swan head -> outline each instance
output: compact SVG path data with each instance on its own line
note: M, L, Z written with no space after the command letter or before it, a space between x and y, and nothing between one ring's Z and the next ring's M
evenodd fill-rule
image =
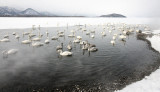
M83 45L85 45L84 40L83 43L82 41Z
M57 50L58 53L62 53L62 50Z

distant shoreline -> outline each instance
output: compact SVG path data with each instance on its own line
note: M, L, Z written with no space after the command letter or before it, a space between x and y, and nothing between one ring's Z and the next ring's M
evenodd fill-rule
M7 7L1 7L0 5L0 17L85 17L89 18L90 17L94 17L99 18L97 17L110 18L126 18L126 16L124 15L115 13L102 15L96 16L93 15L89 16L82 14L84 15L80 14L65 15L64 14L58 15L60 14L53 14L47 11L43 12L40 12L35 10L31 8L28 8L24 10L19 10L11 7L5 6Z
M95 17L81 16L0 16L0 18L6 18L4 17L8 18L6 17L11 18L59 18L63 17L68 18L74 17L79 18L128 18L126 17L98 17L100 16Z

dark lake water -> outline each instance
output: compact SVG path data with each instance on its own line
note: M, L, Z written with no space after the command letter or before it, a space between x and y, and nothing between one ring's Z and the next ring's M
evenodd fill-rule
M80 30L76 31L76 35L81 35L83 40L88 40L89 43L95 44L98 49L98 52L93 52L83 51L80 45L76 43L72 43L73 49L72 48L73 55L70 57L63 57L59 55L56 51L56 46L60 45L63 41L64 46L64 50L67 50L66 45L68 45L69 41L73 41L73 38L68 38L69 33L71 35L70 30L74 29L77 30L77 26L72 26L66 29L66 27L56 28L41 28L40 32L44 35L43 36L41 42L45 42L46 37L45 31L48 30L50 38L56 35L58 30L63 31L65 28L65 36L58 39L60 40L50 40L50 44L45 44L44 46L36 48L25 44L21 44L21 40L22 41L29 38L26 36L22 37L22 32L30 31L32 29L10 29L0 30L0 38L9 32L11 42L3 43L5 42L0 42L0 52L7 49L19 49L19 52L15 55L11 55L7 57L9 58L4 58L2 54L0 54L0 92L61 92L59 91L68 92L112 92L115 90L120 89L133 82L137 81L141 79L146 75L148 75L158 67L160 62L160 57L158 53L151 50L147 42L146 41L138 40L135 33L131 35L127 36L126 42L123 42L116 38L116 43L114 46L110 44L113 34L120 33L116 30L110 33L106 30L107 35L103 38L100 33L103 31L102 26L93 26L87 27L87 30L92 30L96 27L95 39L94 37L93 39L85 34L87 33ZM20 36L19 40L15 39L12 33L13 31L18 32ZM39 33L35 29L33 33L37 34ZM80 26L83 28L85 26Z

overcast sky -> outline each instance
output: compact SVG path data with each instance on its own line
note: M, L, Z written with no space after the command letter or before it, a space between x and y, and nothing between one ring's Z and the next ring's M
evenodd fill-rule
M129 17L156 17L160 16L160 0L0 0L0 6L6 6L13 7L21 9L32 8L38 11L47 11L51 12L55 14L62 14L75 15L79 15L98 16L104 14L115 13L119 13L125 15Z

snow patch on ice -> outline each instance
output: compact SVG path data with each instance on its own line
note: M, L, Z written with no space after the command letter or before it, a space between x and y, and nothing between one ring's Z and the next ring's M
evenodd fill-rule
M143 80L133 83L125 88L121 90L115 91L116 92L160 92L160 69L157 70L151 74L151 75L144 78Z
M148 37L147 38L151 43L152 48L153 48L158 51L160 52L160 36L158 35L153 35L155 36L150 37L152 38Z
M147 34L151 34L153 32L149 31L144 31L141 33Z
M156 35L159 34L160 34L160 30L154 30L152 33Z

